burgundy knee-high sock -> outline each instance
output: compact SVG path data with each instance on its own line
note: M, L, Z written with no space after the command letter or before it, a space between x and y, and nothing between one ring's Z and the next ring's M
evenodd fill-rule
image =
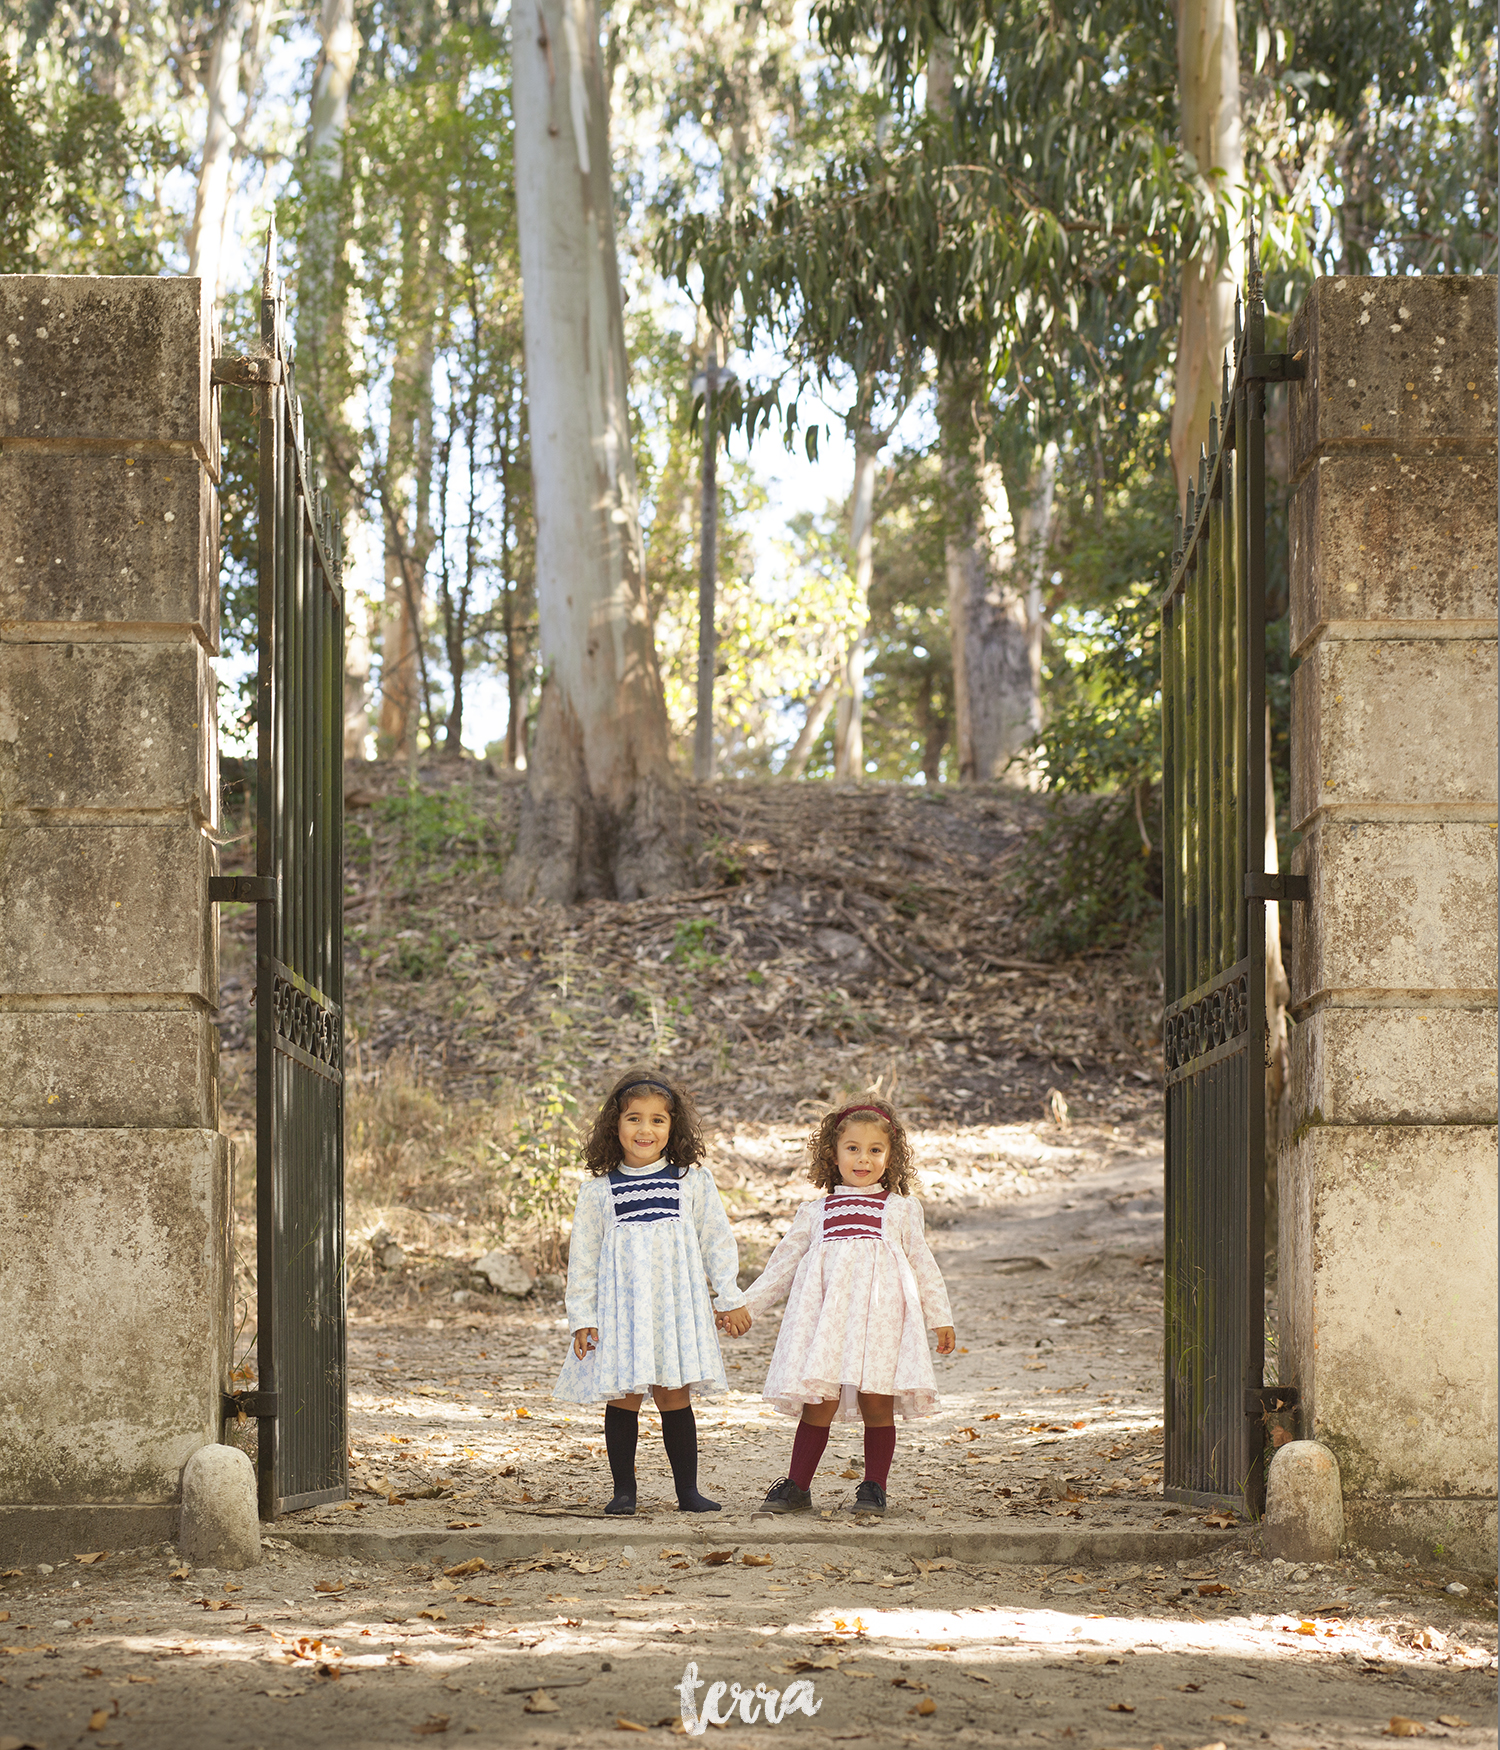
M795 1436L789 1467L790 1480L799 1488L808 1490L827 1445L830 1431L828 1426L819 1427L804 1421L799 1421Z
M896 1442L896 1431L894 1426L867 1426L864 1431L864 1447L866 1480L874 1482L884 1489L887 1485Z

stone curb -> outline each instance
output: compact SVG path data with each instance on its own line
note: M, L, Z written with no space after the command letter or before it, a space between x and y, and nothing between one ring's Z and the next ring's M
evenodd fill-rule
M636 1518L617 1527L582 1518L553 1521L550 1530L486 1529L447 1531L437 1527L397 1531L262 1525L262 1533L313 1554L391 1564L423 1560L453 1563L480 1556L493 1566L558 1550L620 1551L629 1546L692 1538L712 1548L752 1545L847 1545L867 1543L883 1555L933 1560L957 1556L961 1561L1019 1565L1128 1562L1166 1563L1241 1546L1245 1528L1222 1531L1175 1529L995 1529L977 1530L907 1529L851 1522L716 1519L711 1529L683 1528L674 1514L657 1520Z

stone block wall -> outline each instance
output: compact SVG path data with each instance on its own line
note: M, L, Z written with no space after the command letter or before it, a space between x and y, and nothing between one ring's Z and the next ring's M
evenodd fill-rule
M216 866L215 654L218 634L217 401L210 379L215 340L211 303L197 279L0 277L0 1330L0 1542L8 1554L114 1546L174 1535L180 1471L194 1449L219 1437L219 1404L229 1365L228 1150L216 1124L217 947L207 883Z
M1496 1558L1497 1271L1496 1266L1497 643L1496 280L1488 278L1321 279L1294 323L1290 348L1306 357L1307 380L1292 389L1291 613L1293 656L1291 827L1301 835L1291 866L1310 880L1310 902L1294 906L1291 951L1293 1136L1281 1159L1279 1381L1302 1388L1304 1430L1339 1456L1350 1536L1360 1543L1492 1568Z

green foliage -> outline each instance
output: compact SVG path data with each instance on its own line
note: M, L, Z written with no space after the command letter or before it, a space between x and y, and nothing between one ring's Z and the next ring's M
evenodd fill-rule
M162 271L165 245L160 210L153 199L162 175L182 162L182 155L156 123L131 125L119 100L83 84L38 79L35 65L27 79L0 54L0 272L156 274Z
M674 928L673 942L669 957L674 964L696 970L702 970L721 963L724 957L711 946L710 938L714 927L711 919L701 918L679 919Z
M1108 796L1057 800L1040 829L1028 841L1020 861L1021 917L1033 920L1028 927L1029 951L1044 959L1122 943L1159 924L1162 900L1159 787L1143 784ZM1143 823L1151 841L1149 851L1141 836Z
M413 784L375 802L372 814L384 846L397 846L396 867L398 878L409 886L425 873L430 876L450 870L471 871L501 862L502 854L499 831L491 817L478 811L466 789L428 792Z

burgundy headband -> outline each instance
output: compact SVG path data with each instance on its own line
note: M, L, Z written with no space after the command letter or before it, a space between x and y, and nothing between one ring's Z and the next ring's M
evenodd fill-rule
M873 1112L889 1123L893 1121L891 1115L882 1108L867 1104L860 1104L845 1108L834 1115L834 1123L840 1123L850 1115L860 1112Z

